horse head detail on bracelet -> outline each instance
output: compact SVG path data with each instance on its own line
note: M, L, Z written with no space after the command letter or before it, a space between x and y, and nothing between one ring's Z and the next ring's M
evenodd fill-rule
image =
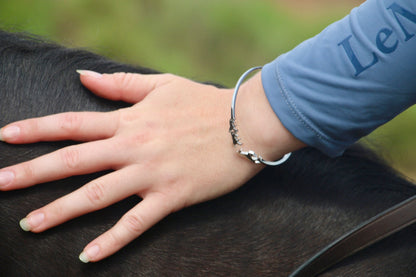
M235 87L231 107L231 117L229 122L230 126L229 131L232 137L233 143L235 147L237 145L242 146L241 140L238 134L238 130L236 124L235 111L236 99L239 88L244 80L250 73L254 71L262 68L262 66L258 66L248 69L239 79ZM245 152L241 147L237 152L251 161L256 164L262 164L266 165L273 166L279 165L283 163L290 157L291 153L287 153L280 159L276 161L265 161L262 157L251 150Z

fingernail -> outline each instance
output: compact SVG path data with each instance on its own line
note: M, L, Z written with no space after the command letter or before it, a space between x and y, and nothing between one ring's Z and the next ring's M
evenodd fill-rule
M20 128L17 126L9 126L2 128L0 131L0 140L3 141L9 140L14 138L18 136L20 133Z
M76 70L76 72L83 76L85 76L95 78L100 78L102 77L102 73L101 75L100 73L88 70Z
M2 171L4 172L0 172L0 188L6 187L8 185L14 180L15 176L14 172L10 171Z
M23 229L25 231L30 231L30 225L28 223L27 218L22 218L24 219L20 220L19 224L22 230Z
M44 213L36 213L22 219L19 223L20 227L25 231L30 231L40 225L43 221L45 216L44 217Z
M89 247L82 252L79 256L79 258L82 262L87 263L91 261L99 252L100 251L100 247L98 245L94 245L90 247Z

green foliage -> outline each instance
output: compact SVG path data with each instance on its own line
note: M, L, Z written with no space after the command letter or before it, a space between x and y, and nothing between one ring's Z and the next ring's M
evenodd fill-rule
M307 1L289 0L143 0L125 0L121 1L107 0L46 0L42 1L24 0L7 1L0 0L0 24L4 29L25 31L37 34L71 47L83 47L111 58L133 64L138 64L177 74L198 80L213 80L231 87L244 70L254 65L265 64L284 52L288 51L304 40L316 34L330 23L343 17L359 0L340 0L336 1L314 0ZM392 157L403 168L408 172L416 171L416 152L414 148L416 111L413 109L373 135L372 139L381 142L382 147L401 154Z
M280 54L289 50L305 39L317 33L333 20L347 13L346 9L335 12L326 10L313 18L302 17L292 10L271 1L212 0L208 1L196 0L144 0L140 1L134 0L115 1L109 0L81 0L63 1L50 0L40 1L19 0L15 1L0 1L0 22L3 26L12 27L48 37L70 46L85 47L115 59L130 63L150 66L192 78L216 80L231 87L241 72L253 64L263 64L272 60Z

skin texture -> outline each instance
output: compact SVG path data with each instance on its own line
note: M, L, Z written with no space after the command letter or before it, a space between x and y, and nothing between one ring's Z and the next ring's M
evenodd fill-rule
M67 147L23 163L0 170L0 190L11 190L25 188L37 184L73 176L107 170L111 172L88 183L79 189L27 215L21 222L22 229L38 233L84 214L101 209L132 195L139 195L143 200L129 211L109 230L88 244L79 257L83 262L98 261L116 252L166 216L185 207L221 196L236 189L249 180L263 168L239 156L235 151L228 129L228 122L232 91L198 83L169 74L147 75L121 73L101 75L90 71L80 71L82 84L100 97L135 104L130 107L107 113L88 112L76 113L66 113L21 121L7 125L1 131L1 140L14 144L30 143L42 141L73 140L85 143ZM268 159L273 160L304 146L285 129L273 112L262 90L260 73L242 85L238 98L237 121L245 149L253 149Z

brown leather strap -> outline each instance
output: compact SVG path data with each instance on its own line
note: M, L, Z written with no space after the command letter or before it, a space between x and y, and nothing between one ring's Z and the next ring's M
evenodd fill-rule
M344 235L323 249L302 265L291 274L290 277L311 277L315 276L349 256L375 243L380 240L393 234L416 222L416 195L380 213Z

